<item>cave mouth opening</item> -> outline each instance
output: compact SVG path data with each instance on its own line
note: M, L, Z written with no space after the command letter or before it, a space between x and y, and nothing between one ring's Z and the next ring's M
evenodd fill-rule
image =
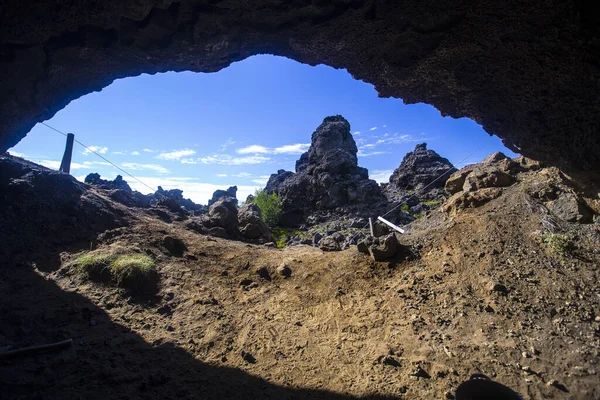
M128 180L133 189L147 194L152 188L180 189L195 202L205 204L215 190L237 185L241 201L265 185L270 175L281 169L294 171L295 161L309 148L312 133L325 116L340 114L349 121L358 152L358 163L369 170L369 177L380 183L385 182L415 144L426 142L430 148L455 163L481 144L486 144L461 165L482 160L488 154L498 150L514 156L497 137L490 138L481 126L466 118L443 117L435 107L424 104L407 105L400 99L379 97L373 85L355 79L346 71L322 65L311 66L283 57L258 54L214 73L172 72L121 79L99 91L74 100L46 123L65 132L73 132L89 149L75 145L71 173L82 182L88 173L96 172L109 180L122 173L104 160L94 156L93 150L141 180ZM65 138L39 123L11 152L51 168L59 168Z

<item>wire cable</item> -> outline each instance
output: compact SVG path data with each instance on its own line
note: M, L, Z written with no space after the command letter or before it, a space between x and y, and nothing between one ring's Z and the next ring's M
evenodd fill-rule
M122 172L148 188L154 192L156 192L156 188L151 187L133 175L114 163L84 144L75 138L74 141L83 147L88 151L94 154L110 164ZM53 130L67 137L67 134L51 126L44 122L39 122L48 128Z
M450 169L436 178L427 185L421 189L405 199L396 206L381 216L382 218L388 215L403 205L436 182L443 177L453 171ZM456 164L459 165L461 164L489 143L493 137L491 134L490 136L484 143L461 160ZM350 241L352 241L356 235L357 236L360 231L365 230L369 224L367 223L362 229L350 238Z

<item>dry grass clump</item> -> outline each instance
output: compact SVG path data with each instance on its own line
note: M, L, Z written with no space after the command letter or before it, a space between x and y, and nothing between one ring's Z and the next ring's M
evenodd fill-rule
M69 263L68 267L78 273L86 275L93 280L116 284L122 287L138 290L147 288L152 286L156 286L158 276L155 263L152 258L142 254L93 253L86 253L79 256Z

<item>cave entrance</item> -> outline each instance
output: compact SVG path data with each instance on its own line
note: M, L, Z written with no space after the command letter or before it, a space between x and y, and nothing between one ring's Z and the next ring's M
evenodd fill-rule
M346 71L322 65L314 67L282 57L263 55L248 58L216 73L207 74L187 72L146 75L118 80L99 92L83 96L60 111L47 124L63 131L74 132L79 141L134 175L151 188L180 189L196 203L206 204L215 190L237 185L240 200L265 185L270 175L281 169L294 170L296 161L309 147L312 133L325 116L341 114L350 122L352 135L358 150L358 164L368 169L370 178L385 183L407 152L412 151L416 144L427 142L429 147L456 164L481 144L486 144L464 163L480 162L487 154L498 151L514 156L496 136L490 139L481 126L470 120L444 117L433 107L425 104L407 105L400 99L380 98L372 85L355 79ZM52 168L58 168L65 138L39 123L11 152ZM88 173L95 172L110 180L121 172L86 149L76 145L73 160L73 175L82 181ZM131 187L145 194L152 190L148 187L125 176Z

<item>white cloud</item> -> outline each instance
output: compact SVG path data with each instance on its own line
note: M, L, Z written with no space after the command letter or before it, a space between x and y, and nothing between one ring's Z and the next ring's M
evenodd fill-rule
M379 155L388 154L388 152L379 151L369 152L364 152L361 150L359 150L357 156L362 157L366 157Z
M359 131L357 131L352 134L354 135L359 135L362 133Z
M297 143L299 144L286 145L279 147L275 148L272 153L279 154L289 154L300 155L307 151L310 146L310 144L305 144Z
M269 148L264 146L258 145L252 145L242 148L237 149L236 152L239 154L286 154L299 155L307 151L311 144L298 143L296 144L284 145L279 147L273 148Z
M385 124L381 127L383 128L387 128L387 124Z
M83 162L83 164L88 166L97 165L108 166L112 166L112 164L108 162L102 161L87 161Z
M195 159L191 158L183 158L179 161L183 164L197 164L197 161Z
M374 180L379 183L381 183L388 182L390 177L393 172L393 170L375 170L370 174L369 178Z
M217 184L206 183L197 178L183 177L166 177L144 176L137 176L140 180L151 187L156 188L160 185L164 190L177 189L183 190L183 196L190 199L198 204L207 204L213 193L218 189L226 189L230 186L235 185L235 182L229 182L217 185ZM240 201L244 201L249 194L253 194L259 187L258 185L237 185L238 189L237 193L237 197ZM153 192L149 188L138 182L132 179L125 177L124 178L134 190L147 194ZM114 179L115 175L106 177L103 179ZM81 180L86 177L84 175Z
M160 174L168 174L169 170L160 165L154 164L149 164L129 163L125 163L121 166L127 169L134 170L151 170L156 172Z
M257 145L251 145L246 147L237 149L236 152L239 154L249 154L266 153L270 153L269 149L263 146Z
M138 151L134 151L130 154L136 156L140 155L140 152Z
M188 157L197 153L193 150L189 149L183 149L181 150L177 150L169 152L162 153L156 156L156 158L166 160L178 160L184 157Z
M145 148L144 150L143 148L143 152L149 153L153 153L157 151L155 150L149 149Z
M219 173L215 175L218 177L228 177L228 174L223 173Z
M47 160L42 160L29 160L33 162L41 165L48 168L58 170L60 167L61 161ZM89 169L92 168L88 165L81 164L72 162L70 168L72 170L85 169Z
M115 152L111 152L111 154L116 155L127 155L127 152L121 151L113 151Z
M235 177L239 177L243 178L253 176L249 173L245 172L243 172L236 174L232 174L231 176Z
M84 150L82 154L85 155L87 155L93 152L101 154L105 154L108 150L108 147L92 146L90 146Z
M257 155L244 157L234 157L230 155L222 154L213 154L215 155L199 158L198 157L198 161L204 164L236 165L251 164L259 164L267 162L271 160L270 158L262 156Z
M238 142L234 141L230 136L221 146L221 151L223 151L227 149L230 146L237 143Z
M252 182L256 183L263 186L268 182L268 178L266 179L263 178L259 179L253 179Z
M370 131L374 131L378 129L377 127L374 127L370 128Z

